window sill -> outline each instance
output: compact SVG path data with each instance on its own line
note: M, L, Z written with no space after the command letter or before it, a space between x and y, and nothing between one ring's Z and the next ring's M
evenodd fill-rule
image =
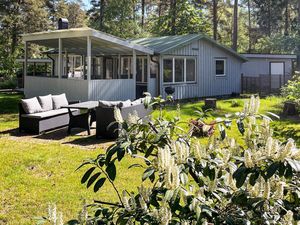
M227 77L226 74L222 74L224 75L214 75L217 77Z
M193 84L197 84L197 82L196 81L193 81L189 82L183 82L169 83L164 82L163 84L164 86L171 85L186 85Z

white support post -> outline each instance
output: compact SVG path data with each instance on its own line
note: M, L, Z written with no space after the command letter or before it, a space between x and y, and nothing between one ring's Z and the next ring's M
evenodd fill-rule
M25 42L24 49L24 55L25 53L24 58L24 69L23 73L24 71L23 82L26 83L24 82L26 78L25 78L27 75L28 59L28 42Z
M122 78L121 77L121 56L119 53L118 58L118 79Z
M91 66L92 62L91 53L91 38L89 35L87 38L87 80L90 81L91 79L91 70L92 70Z
M147 92L151 93L151 94L151 95L155 93L152 93L151 92L150 87L151 89L150 83L151 85L150 80L150 75L151 61L150 55L148 53L147 58Z
M62 39L60 38L58 39L59 45L58 60L58 78L61 79L62 75L63 57L62 56L62 46L63 48L62 43Z
M133 93L134 91L134 98L136 98L136 52L134 48L133 50L133 62L132 60L133 67L133 72L132 70L133 75L134 87Z

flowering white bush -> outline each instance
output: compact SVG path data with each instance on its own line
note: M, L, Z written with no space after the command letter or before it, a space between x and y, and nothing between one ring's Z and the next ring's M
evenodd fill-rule
M124 121L118 109L115 110L115 116L121 128L120 135L115 144L110 147L106 154L101 154L95 159L84 162L80 167L89 166L82 179L81 183L87 183L87 187L93 186L96 193L108 181L119 198L119 202L114 203L110 202L96 201L91 205L90 214L87 219L87 224L159 224L163 225L172 224L232 224L236 225L247 224L297 224L300 218L300 184L299 180L300 162L300 152L291 138L283 143L275 139L270 125L271 120L269 116L258 114L260 102L258 97L252 97L246 104L242 112L215 120L219 128L219 134L215 133L205 141L200 141L178 126L179 117L167 121L161 114L157 119L148 118L147 120L138 119L135 113L129 121ZM137 193L131 193L118 190L114 184L117 173L114 161L122 161L125 155L135 158L144 158L144 165L135 164L131 167L140 166L145 168L142 178L143 182L149 179L152 185L143 185L137 188ZM225 127L229 127L236 123L244 144L239 145L236 140L227 136ZM149 95L146 100L150 105L157 105L161 106L164 101L158 98L149 103Z

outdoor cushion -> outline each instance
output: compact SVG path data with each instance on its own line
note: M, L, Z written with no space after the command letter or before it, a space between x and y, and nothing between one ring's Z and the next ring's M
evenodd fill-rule
M99 106L102 107L116 107L114 106L120 107L120 105L121 101L109 101L99 100Z
M120 103L120 107L127 107L131 106L132 103L131 100L127 99L129 100L123 101Z
M143 102L141 98L139 99L137 99L131 102L131 104L132 106L142 104L140 103L144 103Z
M53 107L53 109L59 109L63 106L67 106L68 105L68 101L66 97L66 95L64 92L63 94L57 95L52 95Z
M50 93L49 95L43 96L39 96L38 99L42 109L42 111L48 111L53 109L53 105L52 96Z
M68 109L63 108L61 109L52 110L48 111L42 112L30 114L22 114L22 117L31 118L42 119L54 116L58 116L59 115L68 113ZM72 112L77 111L79 110L77 109L71 109Z
M41 112L42 110L40 103L39 103L37 98L35 96L34 98L26 99L22 99L21 102L23 108L26 113L28 114Z

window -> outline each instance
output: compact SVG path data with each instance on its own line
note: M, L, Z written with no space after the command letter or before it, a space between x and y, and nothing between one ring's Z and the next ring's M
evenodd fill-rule
M196 80L196 66L195 59L186 59L186 81L188 82L192 82Z
M136 60L136 81L140 83L146 83L147 81L147 58L143 57L138 57Z
M92 78L95 79L103 79L103 58L101 57L93 57L92 60Z
M83 63L82 56L76 55L64 55L63 58L64 59L63 64L63 77L68 78L83 78Z
M184 82L184 59L175 59L175 82Z
M215 60L216 66L216 76L225 76L226 74L226 60L224 59L217 59Z
M174 57L170 58L167 58L163 59L163 81L166 83L178 83L191 82L195 82L196 80L196 62L195 58L191 57Z
M173 80L173 59L164 59L163 62L163 81L166 82L172 82Z

